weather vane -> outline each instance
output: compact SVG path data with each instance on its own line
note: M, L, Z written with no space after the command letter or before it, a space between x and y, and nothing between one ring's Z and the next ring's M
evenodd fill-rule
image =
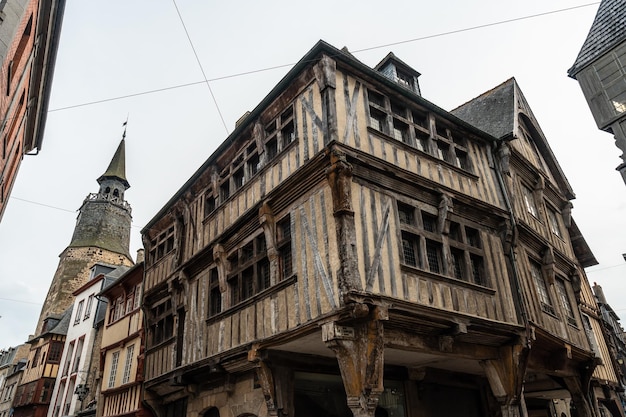
M127 114L127 118L126 120L123 124L124 129L122 137L123 141L124 140L126 136L126 131L127 127L128 119L129 116Z

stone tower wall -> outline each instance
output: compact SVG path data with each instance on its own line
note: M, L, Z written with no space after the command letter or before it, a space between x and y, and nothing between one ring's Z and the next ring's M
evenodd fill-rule
M107 250L124 254L129 257L129 248L131 219L130 208L125 201L123 205L114 203L98 195L90 195L95 199L86 201L80 211L74 231L70 247L98 247Z
M100 262L112 265L124 265L129 266L133 265L132 260L127 256L97 247L68 247L60 256L59 263L45 300L42 309L37 325L36 331L36 335L40 334L44 318L52 314L59 314L66 310L74 301L73 292L84 284L89 280L91 267L96 263Z

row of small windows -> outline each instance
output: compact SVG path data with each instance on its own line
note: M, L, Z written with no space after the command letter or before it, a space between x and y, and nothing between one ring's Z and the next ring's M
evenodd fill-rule
M464 170L471 171L471 163L468 155L467 140L460 132L449 129L442 125L440 121L436 120L432 129L428 114L407 107L388 98L372 90L368 90L369 108L369 124L372 128L411 146L447 162Z
M266 243L264 234L261 233L245 245L235 250L228 258L230 267L227 280L230 293L231 307L250 298L273 285ZM293 273L291 241L291 220L289 215L276 224L277 234L276 247L278 255L278 268L276 280L278 282L290 277ZM219 278L217 269L213 268L210 273L209 292L209 306L208 311L209 317L219 314L222 310L223 305L222 294L219 288Z
M253 177L261 167L261 154L265 154L263 163L267 163L276 157L296 139L296 133L293 106L292 104L277 117L265 126L265 137L262 152L258 148L256 143L252 143L238 154L229 165L220 172L218 190L210 190L206 191L204 210L205 217L214 211L218 205L223 203Z
M276 276L272 277L269 255L264 233L259 233L245 244L232 251L228 257L228 269L226 279L228 285L226 294L221 291L218 268L213 266L209 271L207 316L212 317L221 313L225 308L229 308L247 300L275 284L288 278L293 275L292 237L291 216L287 215L276 223L276 242L275 247L277 255L276 264ZM150 324L148 343L150 347L166 342L174 337L174 312L171 299L167 300L151 308L149 316ZM230 305L226 304L226 298L230 299Z
M129 289L126 293L119 296L114 300L110 307L108 323L110 324L118 320L136 310L140 308L141 288L141 284L137 284Z
M540 221L540 212L533 192L530 187L523 184L521 186L523 202L527 212ZM546 211L548 226L554 235L562 239L563 235L557 212L549 206L547 206Z
M450 220L447 236L439 232L438 217L424 210L418 209L410 205L398 202L398 214L400 223L402 240L402 261L406 265L438 274L445 275L461 280L484 286L488 285L484 269L484 256L481 243L480 232L476 229Z
M169 253L174 250L174 226L171 226L165 231L160 234L154 239L150 242L150 250L148 253L148 260L151 265L155 263Z
M541 265L535 261L530 260L530 273L535 285L536 290L542 311L554 316L557 315L550 293L543 274ZM558 301L561 306L566 319L569 324L576 326L576 321L573 308L568 295L564 279L557 277L554 282Z

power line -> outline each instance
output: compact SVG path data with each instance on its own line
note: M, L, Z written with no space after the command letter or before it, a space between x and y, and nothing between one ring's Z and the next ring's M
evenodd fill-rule
M408 43L454 34L480 29L523 20L554 14L599 4L601 2L595 2L582 5L535 14L516 18L509 19L461 29L421 37L385 44L372 47L355 50L354 53L362 52L377 49Z
M621 263L623 264L619 264L605 267L591 270L585 272L588 274L597 272L609 269L626 266L626 263Z
M66 212L72 213L76 213L77 210L72 210L60 207L42 203L17 197L13 196L9 196L10 199L14 199L20 201L36 205ZM137 226L131 223L131 227L140 228L141 228L141 226Z
M8 298L0 297L0 300L15 302L23 303L28 304L32 304L40 306L43 304L39 302L34 302L22 300Z
M180 12L177 5L176 0L173 0L173 3L188 40L201 71L205 82L208 88L215 105L218 113L226 131L227 136L229 133L228 129L216 99L206 75L202 65L188 31L184 21Z
M54 112L103 103L113 101L175 89L202 84L207 84L217 108L218 112L228 133L228 130L216 101L209 83L217 81L245 76L249 75L293 66L296 63L281 64L273 66L221 76L209 79L205 75L184 23L179 13L180 18L188 38L205 79L203 81L199 81L165 87L119 96L92 101L48 110ZM515 22L568 11L600 4L599 1L587 4L566 8L515 18L449 31L426 36L399 41L386 44L363 48L350 52L353 54L378 49L450 35Z

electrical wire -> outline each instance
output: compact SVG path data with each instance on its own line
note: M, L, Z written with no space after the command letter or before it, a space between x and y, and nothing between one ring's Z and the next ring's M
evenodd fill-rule
M186 34L188 40L201 71L205 82L209 90L211 96L216 107L217 111L226 131L227 136L229 133L229 131L215 96L208 80L202 65L190 36L184 21L177 5L176 0L172 0L181 23L183 27Z
M48 110L49 113L98 104L106 102L124 99L144 95L206 83L208 85L223 123L226 128L225 123L209 84L212 82L260 73L293 66L296 63L281 64L273 66L226 75L209 79L205 75L195 50L192 43L192 48L202 71L205 80L159 88L135 93L66 106ZM595 2L586 4L515 18L444 32L421 37L403 40L386 44L369 47L359 49L351 52L353 54L414 42L485 28L539 17L573 10L599 4L599 2ZM191 43L186 27L185 28L188 38Z
M77 212L77 210L72 210L47 204L42 203L17 197L13 196L9 196L10 199L12 199L40 206L49 208L66 212L73 213L73 214ZM131 227L132 227L140 229L141 227L142 226L138 226L131 223Z

